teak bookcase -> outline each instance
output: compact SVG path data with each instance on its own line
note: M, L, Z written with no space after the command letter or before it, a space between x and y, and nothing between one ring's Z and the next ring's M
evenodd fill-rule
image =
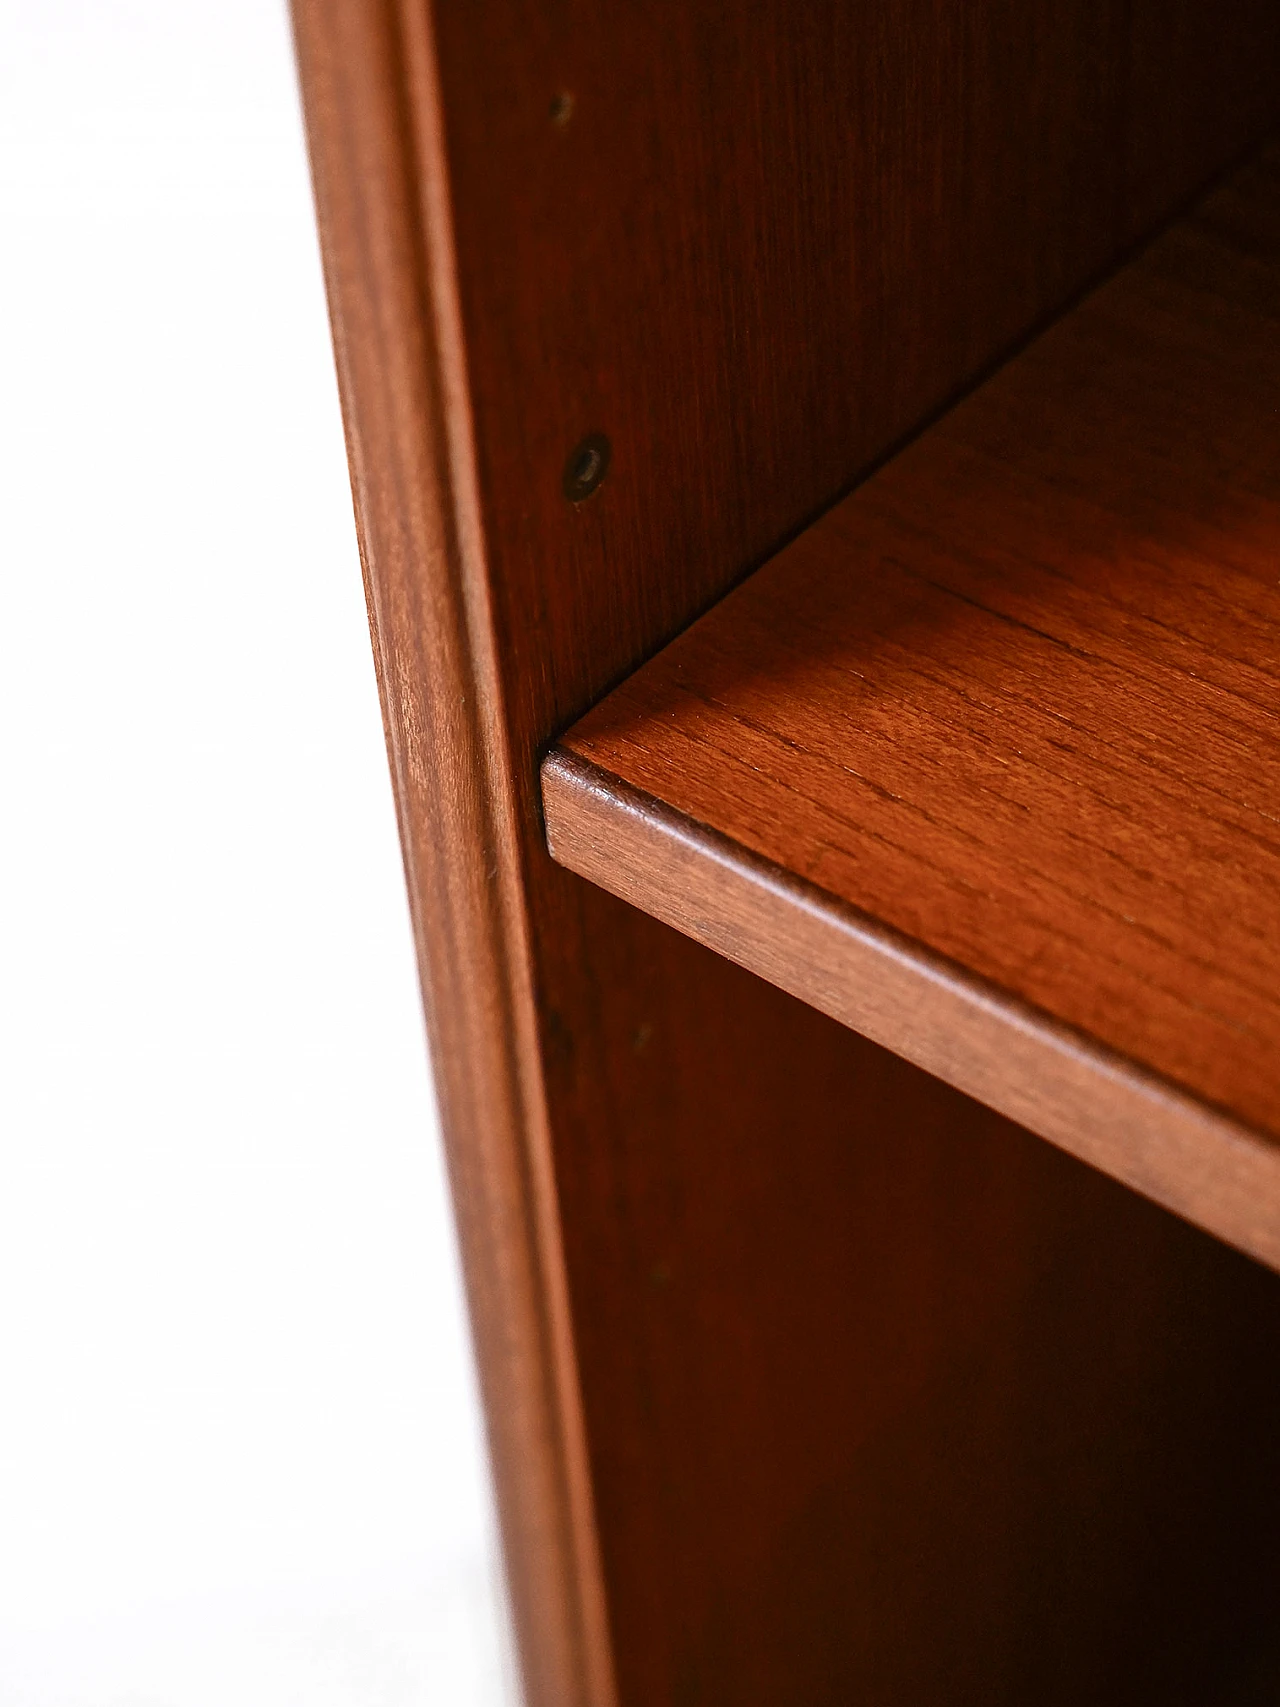
M578 0L294 0L297 36L368 597L529 1707L1176 1707L1280 1701L1280 779L1280 146L1280 5L1268 0L728 0L586 6Z

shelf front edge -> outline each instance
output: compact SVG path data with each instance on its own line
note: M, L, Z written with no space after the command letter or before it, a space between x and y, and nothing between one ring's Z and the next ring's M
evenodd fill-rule
M770 982L1273 1268L1280 1269L1280 1146L970 974L561 747L544 759L541 775L548 848L558 863Z

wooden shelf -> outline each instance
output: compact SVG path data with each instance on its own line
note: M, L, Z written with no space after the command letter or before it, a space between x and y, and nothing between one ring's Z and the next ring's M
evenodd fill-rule
M563 738L543 766L548 841L554 858L1275 1266L1280 1259L1280 149L1270 148L607 697Z

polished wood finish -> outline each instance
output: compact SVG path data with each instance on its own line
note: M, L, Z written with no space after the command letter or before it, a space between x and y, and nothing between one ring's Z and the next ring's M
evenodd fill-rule
M442 1119L481 1371L523 1675L530 1706L607 1707L614 1690L580 1403L571 1339L520 869L510 738L503 719L473 469L433 59L422 13L401 16L393 5L299 0L294 16L368 604ZM431 252L421 245L424 219L431 225Z
M1059 0L972 5L971 0L639 1L593 12L564 0L478 0L437 7L436 30L477 468L510 725L522 780L533 791L540 746L843 492L902 437L1098 276L1221 168L1262 139L1280 115L1280 11L1267 0ZM590 504L566 504L560 479L569 450L593 429L612 439L611 472ZM568 122L558 120L560 94L573 96Z
M1271 148L580 721L543 770L548 833L557 858L1275 1265L1280 1261L1280 475L1280 152Z
M582 7L571 0L294 0L365 570L529 1707L761 1707L778 1702L1131 1700L1134 1678L1196 1676L1266 1596L1274 1392L1253 1351L1275 1301L1270 1278L910 1066L551 862L543 839L537 765L553 736L857 479L859 473L1265 130L1280 99L1280 25L1271 0L1223 0L1207 33L1198 0L1071 0L979 10L955 0ZM566 458L593 431L612 442L608 475L587 503L565 499ZM1231 1436L1230 1470L1209 1447Z
M609 1207L564 1218L575 1231L571 1271L584 1276L592 1302L579 1338L621 1692L628 1703L898 1707L904 1702L1204 1707L1218 1675L1272 1613L1280 1588L1275 1537L1280 1516L1280 1284L1276 1277L698 944L656 925L624 936L628 909L613 901L614 950L630 953L630 1005L598 1021L613 1058L614 1116L577 1149L570 1201ZM582 1031L565 1043L566 1058L600 1045Z

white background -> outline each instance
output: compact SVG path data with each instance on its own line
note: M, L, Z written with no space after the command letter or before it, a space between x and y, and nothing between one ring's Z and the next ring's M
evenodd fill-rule
M480 1434L436 1133L363 607L285 16L279 0L0 0L0 1707L493 1707L511 1697Z

